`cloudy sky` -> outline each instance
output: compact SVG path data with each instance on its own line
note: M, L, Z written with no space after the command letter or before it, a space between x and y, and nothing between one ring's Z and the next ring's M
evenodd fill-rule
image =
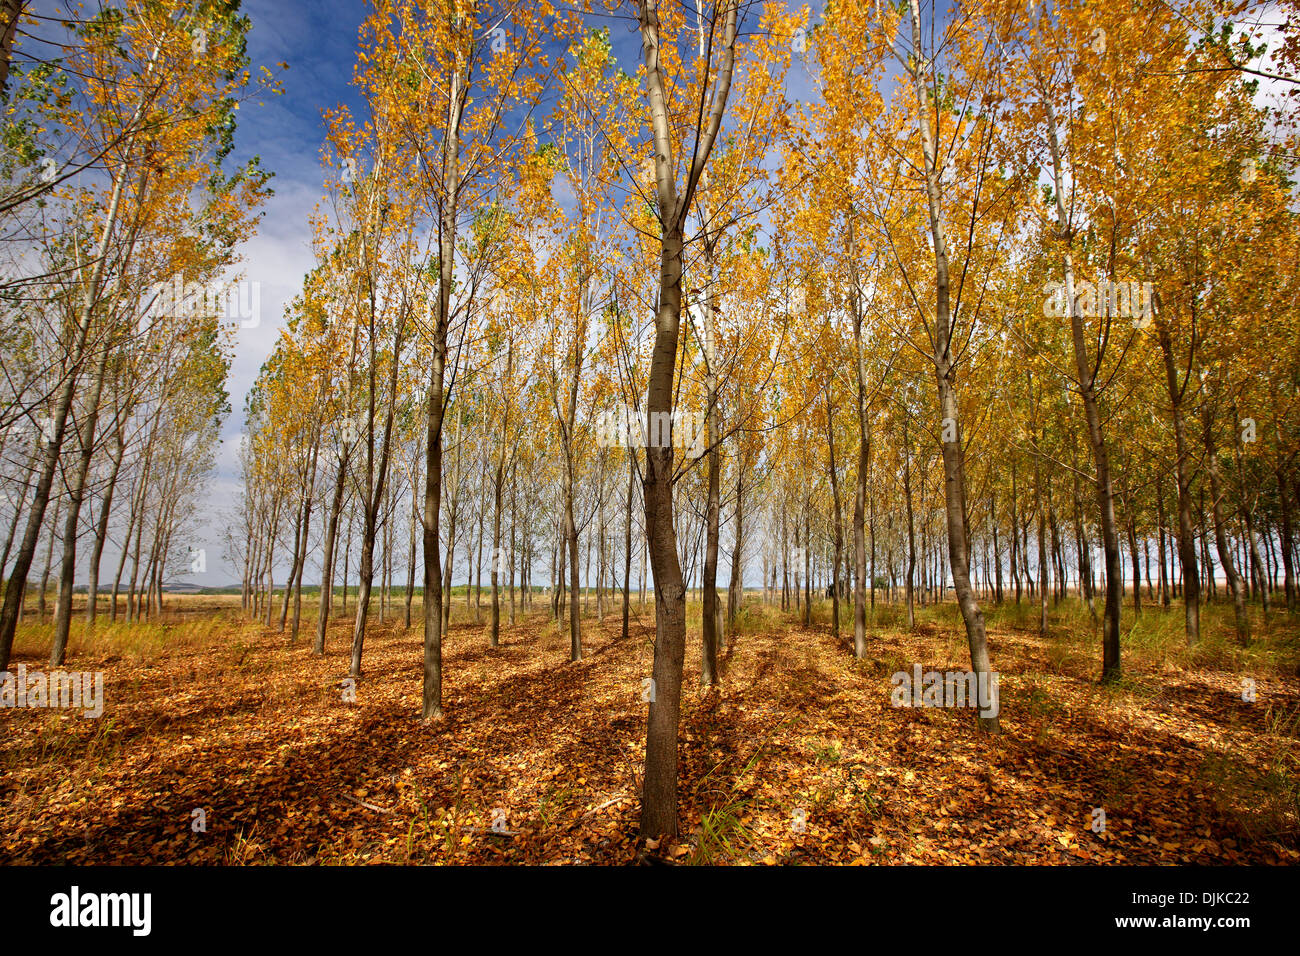
M282 0L245 0L243 8L250 18L249 52L253 65L287 62L289 69L280 74L284 95L245 105L240 111L234 159L243 160L255 154L274 175L274 196L267 202L258 235L243 248L242 273L258 288L260 309L255 326L239 329L228 389L233 410L223 427L223 439L195 547L204 549L207 570L184 579L206 585L238 584L239 572L225 561L219 540L223 514L233 508L239 488L238 449L243 427L243 402L284 324L284 311L313 262L308 218L322 195L325 171L320 158L325 134L323 112L340 104L357 105L349 84L354 65L358 31L367 7L359 0L316 0L301 3Z
M206 572L179 579L210 586L238 583L239 571L226 562L219 539L225 516L233 507L240 487L238 457L245 397L284 324L284 310L312 264L308 218L322 194L326 172L321 162L321 145L326 135L322 112L344 103L361 112L350 85L356 55L358 30L368 8L364 0L244 0L243 8L252 21L248 48L253 65L287 62L289 69L281 74L284 95L241 108L234 159L241 160L258 154L264 167L274 172L274 197L266 204L259 234L243 248L245 279L256 284L261 298L258 320L253 327L240 329L228 388L233 411L224 425L218 460L192 546L205 550ZM591 16L590 27L609 26L617 58L630 73L640 58L639 40L631 21ZM789 76L787 95L793 102L814 96L807 71L798 65ZM1278 85L1264 80L1260 98L1276 102ZM1275 40L1277 33L1265 24L1256 35L1267 42ZM823 4L810 3L814 23ZM1254 65L1268 68L1272 64L1266 55ZM316 568L309 568L308 579L314 579Z
M238 459L245 398L284 324L284 311L313 263L308 218L322 195L326 172L320 157L326 131L322 113L343 103L362 112L350 86L356 56L358 31L368 9L363 0L312 0L298 3L285 0L245 0L243 7L250 19L249 52L253 65L287 62L289 69L281 74L284 95L241 107L233 159L241 161L258 154L264 167L274 172L274 197L268 202L258 235L244 247L242 271L247 281L257 284L260 304L256 325L240 329L229 383L232 411L224 426L222 447L193 546L204 550L207 570L178 579L209 586L238 583L239 571L224 559L220 539L224 515L233 508L240 487ZM631 72L639 55L639 42L630 24L592 17L591 27L610 26L617 56ZM317 570L309 567L309 580Z

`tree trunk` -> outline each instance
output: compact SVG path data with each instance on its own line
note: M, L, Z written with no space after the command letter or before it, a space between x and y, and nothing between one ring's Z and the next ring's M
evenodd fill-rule
M838 646L840 635L840 580L843 545L843 527L834 442L834 413L830 398L830 387L828 383L827 392L827 425L829 466L834 512L833 562L831 583L832 601L832 636L834 641Z
M1174 426L1176 453L1176 483L1178 491L1178 543L1179 559L1182 569L1186 640L1189 647L1195 645L1199 639L1200 586L1197 569L1196 540L1192 524L1190 451L1188 447L1183 411L1184 391L1186 384L1179 386L1170 333L1163 319L1156 319L1156 328L1165 368L1167 390L1171 403L1171 413Z
M1102 360L1099 355L1095 365L1088 354L1082 316L1075 299L1075 285L1072 254L1069 250L1074 234L1065 206L1062 160L1056 121L1052 105L1049 99L1046 105L1057 207L1058 228L1068 244L1064 257L1065 297L1070 316L1071 335L1080 399L1083 406L1095 468L1095 490L1101 523L1106 589L1103 614L1103 656L1102 681L1115 681L1121 676L1120 640L1120 597L1119 544L1114 512L1114 498L1108 451L1103 432L1096 388L1096 370Z
M91 321L100 292L107 260L106 251L117 220L127 173L122 169L117 174L93 261L94 265L78 311L77 324L69 352L65 375L53 410L51 431L40 475L29 509L28 523L5 588L4 601L0 614L0 672L7 670L27 578L36 550L76 390L78 371L85 355Z
M117 444L102 501L88 568L89 575L86 614L87 625L94 625L97 615L97 600L101 560L107 537L109 519L117 482L126 446L125 437L122 432L122 422L120 418L116 421L115 429ZM0 560L0 570L5 565Z
M1233 600L1235 624L1238 641L1245 646L1250 640L1249 622L1247 617L1243 584L1237 571L1227 539L1222 506L1223 496L1216 444L1214 437L1212 413L1208 399L1202 404L1202 417L1203 437L1206 454L1206 468L1210 481L1212 517L1216 547L1229 591Z
M950 346L953 322L950 310L949 267L946 241L941 223L937 160L930 122L929 91L919 65L914 76L918 100L929 221L934 250L936 302L932 341L934 346L933 360L941 424L952 423L951 433L941 443L944 470L949 562L955 591L967 632L972 670L991 688L991 672L984 621L969 581L969 540L966 528L964 457L955 384L955 369ZM922 46L919 0L910 0L913 49L920 53ZM981 710L980 725L986 732L998 733L1000 723L996 714L985 716Z
M660 224L660 281L646 407L648 416L671 415L680 324L683 253L683 221L721 125L730 89L736 44L738 9L735 2L714 10L714 23L725 17L719 41L722 58L714 81L707 125L695 142L689 175L680 197L676 189L677 169L672 146L666 81L660 61L660 23L655 0L639 0L638 10L655 156L654 162ZM640 831L642 838L677 835L677 741L685 644L685 593L678 556L672 497L673 449L668 447L647 447L643 483L646 529L653 572L656 610L656 637L649 711Z
M85 420L80 438L80 455L75 476L71 484L63 540L63 551L54 639L50 659L50 667L62 667L69 635L72 612L72 595L76 562L76 546L81 507L84 501L87 481L94 454L94 445L103 381L110 350L107 340L101 347L99 361L87 401Z

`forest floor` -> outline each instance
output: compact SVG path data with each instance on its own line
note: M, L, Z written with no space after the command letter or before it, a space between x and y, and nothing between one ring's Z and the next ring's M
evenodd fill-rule
M501 647L489 648L483 625L455 622L444 642L444 722L421 723L421 633L392 621L369 628L355 703L344 700L350 621L332 623L327 657L313 657L307 635L291 645L279 631L209 612L205 620L74 634L67 667L103 671L106 705L98 720L56 710L0 709L0 863L628 863L637 858L638 788L647 705L641 700L653 653L652 608L641 612L624 641L616 615L584 619L584 661L569 663L567 636L539 616L503 628ZM892 707L890 674L911 669L961 670L968 659L960 620L950 604L922 609L914 632L899 626L899 610L881 607L864 661L851 657L851 625L837 645L826 621L806 628L770 608L749 605L723 656L721 688L700 692L697 606L688 645L680 745L682 839L651 848L654 858L675 863L776 863L1293 864L1300 860L1300 709L1294 625L1277 626L1248 650L1213 637L1193 655L1180 648L1181 611L1148 610L1149 630L1132 629L1119 685L1098 685L1100 644L1078 608L1063 608L1053 634L1040 638L1028 607L990 613L990 653L1000 677L1001 735L981 734L970 710ZM46 670L47 626L22 630L11 669ZM1243 674L1255 680L1256 702L1242 700Z

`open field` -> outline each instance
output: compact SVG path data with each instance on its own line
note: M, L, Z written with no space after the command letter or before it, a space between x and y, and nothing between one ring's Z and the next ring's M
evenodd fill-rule
M332 622L326 657L313 657L305 635L292 645L275 629L240 621L226 598L169 598L170 609L199 611L156 624L74 629L67 667L103 671L106 703L99 720L53 710L0 709L0 861L8 863L627 863L635 859L646 706L640 698L653 658L651 608L642 609L625 641L616 616L584 619L585 660L569 663L567 637L539 614L503 630L502 647L490 649L483 626L456 617L444 647L446 720L427 726L420 718L421 634L392 622L372 624L355 704L343 700L351 621ZM725 650L721 688L699 693L699 606L692 606L680 742L682 838L653 848L651 857L682 863L1294 863L1300 860L1300 701L1295 670L1300 639L1284 613L1255 621L1256 642L1242 649L1230 640L1231 616L1221 604L1207 607L1205 635L1194 652L1182 645L1181 611L1146 610L1137 625L1125 617L1125 678L1115 686L1098 685L1099 642L1072 600L1057 608L1050 637L1040 638L1030 606L989 609L990 646L1001 689L1002 736L982 735L970 710L892 707L890 674L911 669L962 670L969 658L955 606L921 607L916 631L906 632L898 607L879 606L865 661L833 642L825 605L807 629L751 597ZM30 621L21 628L11 668L44 669L51 627ZM1241 699L1244 677L1255 680L1256 702ZM1105 831L1094 833L1095 807L1105 810ZM204 811L205 833L192 827L196 808Z

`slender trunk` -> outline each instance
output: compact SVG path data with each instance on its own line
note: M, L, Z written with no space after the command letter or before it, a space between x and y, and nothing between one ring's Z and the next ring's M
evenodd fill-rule
M1210 483L1212 517L1216 547L1229 591L1233 599L1235 624L1238 641L1244 645L1250 642L1249 623L1246 612L1244 588L1234 562L1227 538L1222 506L1223 493L1209 400L1202 404L1202 417L1203 437L1206 454L1206 468Z
M1047 591L1048 571L1046 547L1046 511L1042 472L1041 455L1039 448L1039 436L1036 427L1031 426L1031 438L1034 444L1035 455L1034 460L1035 506L1037 513L1037 544L1040 582L1039 593L1040 618L1039 625L1039 634L1046 637L1048 630L1048 600Z
M850 304L853 316L856 359L856 414L859 436L858 457L854 485L853 535L854 595L854 657L861 660L867 653L867 567L865 514L871 456L871 431L866 389L865 359L862 342L862 319L855 265L854 280ZM874 519L871 528L872 543L871 592L871 604L874 609L874 548Z
M502 550L502 519L504 472L504 449L499 455L494 472L493 489L493 546L490 570L491 606L491 620L489 642L491 647L499 646L501 614L500 601Z
M1103 614L1103 681L1116 681L1121 675L1120 640L1120 599L1119 544L1114 512L1114 498L1108 450L1103 432L1096 388L1096 371L1102 358L1099 354L1095 364L1088 354L1082 314L1075 299L1075 284L1072 255L1069 244L1074 236L1066 210L1063 180L1063 164L1055 115L1050 100L1046 104L1054 182L1057 201L1058 229L1067 240L1067 250L1064 255L1065 297L1070 316L1071 335L1080 399L1083 406L1095 468L1095 490L1101 523L1106 589Z
M1163 483L1163 474L1158 472L1156 480L1157 526L1157 555L1160 597L1163 607L1168 608L1171 602L1170 589L1170 577L1167 572L1166 559L1166 526Z
M831 582L832 602L832 638L838 645L840 634L840 620L839 616L840 596L840 580L843 543L843 528L837 469L835 457L833 408L830 401L830 388L828 384L827 407L827 417L828 453L834 515L833 561Z
M632 559L632 514L635 485L635 449L628 448L628 484L626 502L624 543L625 547L621 637L626 641L629 631L630 601L630 579Z
M738 613L743 604L744 588L743 582L744 564L744 543L745 497L743 461L738 458L736 465L735 535L731 558L731 566L727 612L727 632L732 631Z
M934 253L936 301L932 340L934 348L933 357L940 421L946 433L951 422L951 433L942 435L941 445L944 471L949 563L955 591L967 633L972 669L991 688L991 671L984 620L974 596L969 577L969 539L966 528L964 457L955 384L956 371L951 348L953 321L950 309L949 264L945 237L941 222L937 153L930 124L929 90L919 64L914 77L918 100L929 221ZM922 51L919 0L910 0L913 50ZM980 727L991 734L999 731L999 722L995 712L987 716L980 710Z
M708 159L725 114L733 70L737 32L738 6L735 2L714 10L714 27L722 20L718 41L721 57L712 86L707 127L693 149L691 172L680 197L676 189L677 171L672 144L666 81L660 59L660 26L657 6L650 0L639 0L638 10L655 155L654 163L660 222L660 276L646 408L649 416L672 414L680 326L683 255L683 223L696 185ZM653 570L656 611L656 637L648 718L640 832L643 838L677 835L678 735L682 674L685 652L685 593L678 556L672 497L673 448L647 447L643 487L647 537Z
M913 586L916 557L914 515L911 481L911 448L905 423L904 428L904 483L908 528L908 544L907 567L905 579L905 598L907 606L908 629L914 629L916 624L914 608L914 590Z
M91 320L99 297L107 261L107 247L117 221L127 173L123 168L117 174L84 295L78 309L77 323L63 379L53 411L49 439L36 488L29 507L28 522L5 589L3 606L0 610L0 672L7 670L27 578L36 550L77 386L78 371L85 356Z
M705 411L709 448L707 459L707 493L705 515L705 551L702 582L702 646L701 683L707 687L717 683L718 604L716 591L720 516L721 427L719 422L717 364L714 337L714 273L712 240L706 236L704 243L705 268L709 281L709 292L705 295L703 350L705 362Z
M345 489L347 461L345 456L340 455L334 486L334 492L326 528L322 566L322 579L320 593L319 614L313 652L317 656L324 655L326 635L332 604L333 580L336 547L340 515Z
M1003 583L1001 563L1001 553L998 538L998 520L996 502L996 491L990 491L990 519L992 543L992 558L994 566L994 599L996 603L1001 604L1003 600Z
M1294 534L1291 516L1292 505L1284 475L1280 466L1275 471L1278 491L1279 507L1279 529L1281 560L1283 567L1286 605L1289 613L1295 613L1297 605L1293 552L1294 546Z
M88 568L89 577L87 595L86 618L88 625L94 625L97 615L97 601L101 560L107 537L109 519L117 482L124 456L126 444L122 429L122 423L119 417L114 425L117 443L102 501ZM4 562L0 562L1 570Z
M70 629L78 528L91 463L93 459L96 429L105 370L110 352L109 342L105 341L100 349L100 356L93 383L86 401L85 419L80 437L80 454L74 478L70 488L63 540L63 550L59 593L55 619L55 633L50 658L50 667L58 667L63 665Z
M1182 570L1186 641L1189 646L1196 644L1199 639L1200 585L1197 567L1196 540L1192 524L1191 481L1191 464L1183 412L1183 388L1179 386L1170 332L1162 319L1157 319L1156 328L1165 368L1167 392L1170 398L1177 458L1175 471L1178 494L1178 543L1179 559Z

